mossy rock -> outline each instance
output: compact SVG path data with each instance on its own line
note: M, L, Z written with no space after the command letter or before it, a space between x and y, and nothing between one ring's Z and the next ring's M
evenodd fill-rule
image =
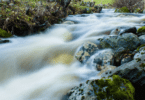
M4 37L5 38L13 36L11 35L13 34L9 33L6 31L0 28L0 37Z
M139 33L145 32L145 26L141 27L136 31Z
M115 10L115 12L124 13L130 13L129 9L126 7L121 7L123 8L119 8Z
M140 45L137 49L138 53L140 48L145 46L145 44Z
M142 13L144 11L139 8L138 8L134 10L134 13Z
M98 87L100 88L98 94L96 91L95 94L96 96L97 94L97 100L102 100L106 98L108 99L106 100L113 100L111 99L118 100L134 100L134 97L135 89L132 85L131 82L126 79L120 78L121 77L117 75L113 75L113 80L109 79L104 79L96 80L96 85L100 86ZM105 92L104 89L102 92L102 90L105 86L106 88ZM124 86L126 87L122 88L123 84ZM97 90L93 90L95 91Z

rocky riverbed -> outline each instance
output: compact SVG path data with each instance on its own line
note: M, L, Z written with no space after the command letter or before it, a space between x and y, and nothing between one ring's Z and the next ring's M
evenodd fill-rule
M121 98L123 100L144 100L144 83L145 51L145 28L144 24L145 18L144 14L126 13L114 13L115 9L102 9L101 13L84 14L70 15L65 18L62 23L54 24L43 32L40 32L40 34L35 34L23 37L16 37L6 38L10 41L4 41L3 37L0 42L8 42L10 43L1 44L0 47L0 95L0 100L68 100L106 100L111 99L116 100Z

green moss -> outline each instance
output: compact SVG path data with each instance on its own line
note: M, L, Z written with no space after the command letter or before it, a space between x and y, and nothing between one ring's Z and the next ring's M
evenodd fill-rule
M143 72L139 72L139 74L138 72L136 77L138 78L142 73Z
M123 8L116 9L115 12L125 13L129 13L130 12L128 8L126 7L121 7Z
M138 33L145 32L145 26L143 26L141 27L137 30Z
M95 93L97 96L97 100L100 100L108 98L106 99L109 100L113 100L111 99L120 100L128 100L126 99L130 100L134 100L134 98L133 98L135 90L131 83L127 80L119 77L118 75L113 75L113 80L109 79L102 79L95 81L97 85L98 85L101 90L102 90L102 88L106 86L107 86L106 91L103 90L104 91L100 91L97 93L96 91ZM122 83L124 84L127 89L125 92L125 89L121 89L120 87ZM95 88L94 92L96 90Z
M5 38L13 36L11 35L13 34L9 33L6 31L0 28L0 37L4 37Z
M138 53L140 48L145 46L145 44L140 45L137 49L137 51Z
M140 67L143 68L145 67L145 63L141 63Z
M136 59L138 63L140 61L142 60L139 58Z

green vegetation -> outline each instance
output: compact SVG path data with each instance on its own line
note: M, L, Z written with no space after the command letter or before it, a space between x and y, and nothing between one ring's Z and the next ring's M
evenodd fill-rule
M4 37L5 38L13 36L11 35L13 34L9 33L6 31L0 28L0 37Z
M111 99L120 100L134 100L133 96L134 98L135 89L132 85L131 82L128 81L128 80L121 78L117 75L113 75L113 80L109 79L103 79L97 80L95 81L96 85L100 86L99 87L99 91L97 94L96 89L95 87L94 89L95 93L97 96L97 100L101 100L107 98L107 100L113 100ZM125 88L120 87L122 86L123 83L125 86ZM105 86L106 87L105 91L103 90L102 92L102 90Z
M107 3L112 4L113 4L113 0L97 0L93 0L95 3L95 5L100 4L101 4L101 1L102 1L102 4L109 4ZM88 0L83 0L86 2L88 2Z
M138 53L140 48L145 46L145 44L140 45L137 49L137 51Z
M126 7L121 7L123 8L116 9L115 12L125 13L129 13L130 12L128 8Z
M145 67L145 63L141 63L140 66L143 70Z
M145 32L145 26L143 26L141 27L137 30L138 33Z

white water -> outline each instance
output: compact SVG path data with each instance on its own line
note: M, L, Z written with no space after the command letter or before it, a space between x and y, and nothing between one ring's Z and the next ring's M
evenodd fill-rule
M100 72L89 66L83 65L78 61L74 57L76 51L79 46L86 42L90 41L96 43L96 39L104 36L109 33L114 29L119 26L137 26L137 28L141 27L139 23L144 19L145 21L145 16L141 15L141 17L114 17L120 14L118 13L114 14L112 10L103 9L102 13L98 14L97 13L93 14L83 15L86 17L81 17L81 15L70 16L65 19L69 20L79 23L77 24L69 25L55 24L54 27L41 34L21 38L19 37L11 38L12 43L2 44L0 46L0 100L61 100L62 96L67 93L68 90L82 82L84 82L89 79L98 79L101 77L96 75Z

